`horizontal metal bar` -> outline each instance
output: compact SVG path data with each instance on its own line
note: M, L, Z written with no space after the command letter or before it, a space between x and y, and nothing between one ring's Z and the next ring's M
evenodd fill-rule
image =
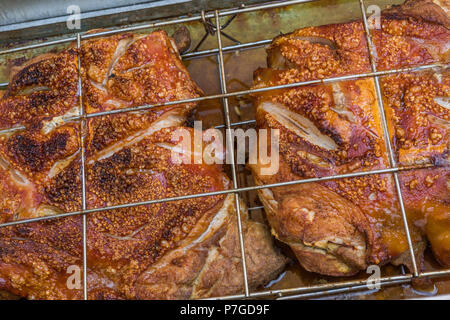
M398 73L409 72L414 72L436 68L447 68L450 64L435 63L437 64L426 65L415 67L372 72L336 77L327 78L301 82L297 82L285 85L287 88L305 85L309 85L323 83L346 80L350 80L365 77L380 76ZM271 39L247 43L225 47L224 46L223 51L231 51L244 48L253 48L270 43ZM227 94L228 97L232 96L243 95L265 91L281 89L277 86L271 86L263 88L232 92ZM192 99L181 100L170 102L173 104L195 102L211 99L223 98L226 95L218 94ZM183 59L185 57L190 58L204 56L218 53L218 49L213 49L182 55ZM138 107L123 109L119 109L125 112L144 110L154 107L169 105L169 103L162 104L146 105L141 106L141 109L137 109ZM8 87L8 82L0 83L0 87ZM103 113L96 113L101 116Z
M272 39L263 40L234 45L223 47L222 52L228 52L237 50L252 49L265 46L271 43ZM215 48L216 49L212 49L195 52L191 52L183 54L181 56L183 60L188 60L217 54L219 49ZM0 88L8 87L8 82L3 82L5 83L0 83Z
M0 130L0 135L11 133L17 131L21 131L26 129L26 127L21 125L22 126L16 126L11 128L5 129Z
M262 40L234 45L223 47L222 52L228 52L238 50L252 49L264 46L271 43L273 39ZM182 60L187 60L204 57L217 54L219 49L210 49L196 52L192 52L181 54ZM4 82L0 84L0 88L6 88L9 84L8 82Z
M442 294L444 295L439 295L428 297L424 297L412 298L406 300L450 300L450 294Z
M327 78L287 84L283 85L271 86L261 88L238 91L228 93L224 93L195 98L172 101L156 104L150 104L134 107L119 109L87 114L84 117L91 118L108 115L132 112L143 111L158 107L174 105L179 104L190 103L236 96L246 95L274 90L299 87L309 85L330 83L338 81L357 79L361 78L387 75L406 72L415 72L423 70L438 68L446 68L450 66L450 63L445 64L437 63L438 64L433 64L415 67L381 71L364 73L359 74ZM24 125L20 125L15 127L0 130L0 135L16 131L20 131L26 129ZM77 116L73 117L65 118L65 122L79 121L83 118L82 116ZM254 123L256 120L248 120L232 124L233 126ZM225 125L219 125L214 128L225 128Z
M88 214L97 212L127 208L144 205L183 200L201 197L222 195L234 193L238 193L263 189L300 184L315 182L319 182L370 175L391 173L421 168L429 168L430 164L425 166L404 167L396 168L390 168L375 170L349 173L345 174L298 180L289 181L248 187L244 187L218 191L204 193L192 194L181 196L157 199L118 205L75 211L56 215L39 217L14 221L4 223L0 224L0 227L3 227L15 225L46 220L56 219L84 214Z
M388 128L386 116L387 112L383 100L378 76L374 76L373 78L376 96L378 103L385 145L388 151L390 164L392 168L397 166ZM415 276L418 276L418 270L412 240L411 234L409 229L408 220L403 200L399 179L397 173L393 173L394 181L399 205L402 216L403 224L408 245L412 267ZM372 37L370 33L369 25L366 14L366 9L364 4L364 0L359 0L362 17L369 56L372 71L377 73L377 65L375 57L375 47L372 41Z
M226 9L218 12L220 17L229 15L246 13L249 12L268 9L272 9L282 7L298 4L299 4L318 1L316 0L297 0L291 1L288 0L284 1L276 1L264 4L258 4L246 7L243 7L231 9ZM207 18L210 16L206 16Z
M155 1L145 2L133 1L135 4L115 2L105 1L103 6L98 6L97 8L85 11L82 1L77 1L82 8L80 15L80 20L91 19L89 18L103 19L107 16L114 15L124 15L129 13L152 8L153 10L157 10L165 6L190 2L189 0L173 0L169 1ZM52 13L56 11L59 15L43 17L38 15L29 16L24 20L20 20L12 23L0 25L0 33L16 30L20 30L47 25L53 25L59 23L63 23L67 21L68 17L66 13L62 14L61 9L64 8L56 4L55 8L52 8ZM23 3L24 1L22 1L22 8L26 8L28 10L39 10L39 8L34 7L30 9L26 7L27 3ZM42 6L40 10L45 9ZM10 21L13 19L7 19ZM48 7L49 3L46 4Z
M26 129L26 127L24 126L17 126L19 127L9 128L11 129L0 130L0 135L17 131L22 131ZM252 124L256 123L256 120L244 120L246 121L235 122L230 124L231 127L239 126L244 125ZM225 125L218 125L213 128L218 129L225 128Z
M450 269L446 269L448 270L437 270L433 271L423 272L419 274L419 277L437 277L446 276L450 276Z
M112 110L87 114L84 116L87 118L91 118L115 114L143 111L158 107L169 106L178 104L193 103L209 100L245 95L270 91L275 90L291 88L310 85L330 83L338 81L352 80L362 78L388 75L407 72L414 72L437 68L446 68L450 66L450 63L445 64L439 63L433 64L414 67L397 69L371 72L334 77L292 83L281 85L271 86L259 88L217 94L194 98L171 101L155 104L148 104L140 106ZM24 130L24 126L17 126L19 127L0 130L0 135L11 131ZM75 116L64 119L68 122L81 120L82 116Z
M136 31L144 29L153 28L182 23L197 21L201 21L202 17L200 14L192 16L174 19L171 19L138 25L125 27L91 34L87 34L85 33L81 35L81 39L84 40L126 32ZM292 0L290 1L284 1L238 8L230 9L219 11L219 16L221 17L235 14L267 9L271 9L290 5L313 2L318 0ZM0 55L12 53L30 49L34 49L51 45L65 43L77 40L76 36L71 37L48 41L4 50L0 51ZM214 12L205 13L205 18L214 18Z
M298 298L303 297L308 297L303 294L313 293L317 293L311 296L326 295L330 293L330 290L338 290L343 289L339 293L350 291L351 289L359 286L358 290L367 288L367 279L361 279L359 280L355 280L335 282L328 284L281 289L256 292L250 294L250 298L260 298L274 296L282 297L288 295L299 294ZM427 277L431 278L450 275L450 269L441 270L425 272L416 277L411 274L384 277L380 279L380 285L383 286L401 283L406 283L410 282L414 279L418 279ZM205 300L221 300L242 299L246 296L242 294L232 295L209 298ZM288 298L297 298L295 297L289 296Z
M366 280L355 280L357 281L339 282L329 284L307 287L302 287L290 289L284 289L272 291L266 291L254 294L260 297L271 295L280 295L290 294L296 292L313 292L322 291L326 294L325 290L331 290L339 288L351 287L356 286L363 285ZM408 280L404 282L409 282L414 279L418 279L427 277L432 278L450 275L450 269L443 270L439 270L435 271L425 272L416 277L411 274L401 275L381 278L380 281L383 284L392 284L392 282L399 281Z
M81 162L81 172L82 198L82 211L86 210L86 200L87 196L86 187L86 175L85 171L86 167L85 146L85 137L86 121L82 120L80 124L81 131L80 134ZM83 294L84 300L88 300L88 291L87 258L87 218L84 213L82 216L82 242L83 280ZM79 50L77 55L78 67L77 69L78 73L78 92L79 104L80 110L82 115L84 115L83 92L82 88L81 63L81 56ZM81 47L81 39L80 34L77 34L77 48L80 49Z
M248 211L253 211L257 210L264 209L264 206L256 206L254 207L248 208Z
M372 174L393 173L414 168L390 168L385 169L319 178L306 179L266 185L249 187L192 195L146 201L102 208L89 209L85 211L72 212L49 217L43 217L28 219L1 224L0 227L12 225L77 215L149 204L187 199L192 198L250 191L287 185L331 180ZM123 112L129 112L145 110L155 107L169 105L236 96L272 90L344 80L349 80L364 77L380 76L402 72L411 72L449 65L436 64L427 66L369 73L296 83L280 86L275 86L198 98L171 102L158 105L148 105L129 109ZM279 296L301 292L312 292L298 295L297 297L309 297L339 292L346 292L366 288L365 280L357 280L316 286L256 292L248 295L252 298L274 295ZM158 22L142 25L107 31L95 34L82 35L82 39L86 39L115 34L128 31L136 31L142 29L199 20L199 16ZM301 0L299 1L287 1L256 6L252 7L227 10L219 12L219 17L232 14L279 7L294 4L310 2L315 0ZM74 41L77 37L72 37L1 51L1 54ZM222 48L222 52L250 48L269 44L272 40L264 40L255 42L231 46ZM402 275L398 276L381 278L382 285L411 282L413 275ZM182 58L189 59L218 53L219 49L211 49L198 52L184 54ZM420 273L416 278L429 277L437 277L450 275L450 269ZM76 118L70 120L80 120L96 116L118 113L114 110L103 114L99 113L89 116ZM249 120L229 124L230 126L254 123L256 120ZM220 299L235 298L245 298L245 295L235 295L224 297L219 297ZM23 130L25 126L2 130L0 134L7 131ZM264 209L263 205L247 209L250 210ZM0 87L6 87L8 83L0 83ZM206 18L213 17L213 13L208 13ZM215 126L220 129L226 126ZM297 296L290 296L284 298L292 298Z

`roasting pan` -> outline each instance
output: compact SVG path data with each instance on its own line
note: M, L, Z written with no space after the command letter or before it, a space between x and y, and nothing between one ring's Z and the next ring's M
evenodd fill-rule
M253 70L266 64L266 54L264 48L278 34L288 32L297 28L349 21L355 19L362 19L367 23L368 7L383 9L389 5L402 3L402 0L303 0L268 2L258 1L213 1L201 0L147 1L111 0L94 3L90 1L18 0L0 2L0 89L8 87L8 70L12 64L45 52L59 50L88 37L83 32L95 28L105 28L104 35L126 31L147 33L155 29L165 29L170 36L182 25L189 30L192 39L190 49L181 55L192 77L205 92L205 96L196 99L199 103L193 117L203 121L203 126L220 128L237 127L247 128L254 125L254 111L249 98ZM244 278L245 291L237 295L215 298L222 299L304 299L308 298L329 299L450 299L450 269L440 268L430 254L426 253L426 270L421 272L388 265L382 268L380 288L370 290L367 282L368 274L363 273L350 278L332 278L309 273L297 265L290 265L279 278L256 291L248 291L248 284ZM238 192L248 204L250 216L255 219L264 220L263 208L257 199L254 183L249 172L242 165L228 167L235 187L229 193ZM80 9L81 29L70 30L65 26L68 18L67 5L77 4ZM174 200L166 199L147 201L143 198L141 203L126 203L123 207ZM400 168L389 168L376 172L395 174ZM96 210L85 210L61 215L89 214ZM428 279L423 286L413 285L417 279ZM215 32L207 25L220 26L221 33ZM23 223L50 218L44 217L19 221ZM376 77L385 74L376 70L369 75ZM355 173L350 176L374 174L370 172ZM142 110L153 107L147 105L137 108ZM280 244L285 253L289 256L289 250ZM324 81L338 81L338 77ZM87 279L83 278L85 289ZM336 176L329 179L340 179Z

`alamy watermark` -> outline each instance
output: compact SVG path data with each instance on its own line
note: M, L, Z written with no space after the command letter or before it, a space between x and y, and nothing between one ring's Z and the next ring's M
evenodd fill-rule
M261 175L272 175L277 173L279 168L279 129L255 129L251 128L244 130L240 128L236 129L227 129L224 134L219 129L209 129L203 132L202 121L194 121L194 131L187 128L177 128L172 133L172 141L178 142L174 145L165 147L171 149L171 161L176 164L232 164L232 152L227 152L233 149L236 142L235 161L236 164L260 164Z

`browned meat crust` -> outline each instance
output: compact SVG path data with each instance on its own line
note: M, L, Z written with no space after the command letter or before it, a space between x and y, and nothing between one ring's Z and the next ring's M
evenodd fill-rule
M272 189L268 192L260 192L260 197L265 205L274 234L292 247L300 262L306 269L328 275L350 275L364 268L367 263L385 263L399 256L408 249L392 176L384 174L337 180L303 186ZM258 183L269 183L385 168L388 164L373 80L368 78L321 85L307 86L267 92L255 95L258 128L280 129L280 169L276 175L260 175L261 164L250 166ZM450 245L447 225L449 220L449 114L448 100L450 95L448 71L433 71L387 76L380 79L389 125L390 137L397 160L403 165L432 163L444 167L425 171L414 171L400 174L414 245L421 248L422 234L427 236L439 261L448 267ZM268 50L268 68L255 70L254 88L371 71L362 21L353 22L301 29L274 39ZM372 31L378 69L382 70L408 67L437 62L448 62L450 31L443 25L409 14L409 8L400 15L397 9L381 16L381 29ZM314 229L314 241L306 237ZM337 243L332 240L333 236L340 239Z
M197 298L243 292L243 278L233 195L221 195L105 211L87 215L87 237L88 295L90 299L164 299ZM0 136L0 142L0 222L5 222L72 211L81 210L81 173L80 124L64 120L79 113L77 55L75 48L62 53L39 57L14 70L8 90L0 100L0 123L2 128L17 124L25 125L27 130ZM86 167L87 209L228 189L230 183L219 165L175 164L171 160L171 150L179 141L173 141L173 131L185 122L185 116L196 104L155 108L141 113L110 115L88 119L86 137ZM126 34L82 42L81 71L84 92L83 103L88 113L197 97L201 93L186 71L170 38L161 30L146 36ZM73 217L0 228L0 289L24 297L36 299L79 299L83 297L82 290L68 286L71 266L82 267L82 216ZM264 226L248 219L246 207L241 205L250 285L255 288L276 277L282 270L287 261L274 247L270 234Z

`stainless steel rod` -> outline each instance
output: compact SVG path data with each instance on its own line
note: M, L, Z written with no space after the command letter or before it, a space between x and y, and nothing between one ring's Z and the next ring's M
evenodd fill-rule
M435 63L427 65L415 67L397 69L363 73L343 76L333 77L307 81L297 82L281 85L271 86L231 92L223 93L195 98L185 99L154 104L148 104L140 106L118 109L86 114L84 117L91 118L115 114L143 111L158 107L175 105L178 104L191 103L228 97L241 96L275 90L291 88L316 84L321 84L370 77L387 75L408 72L413 72L437 68L445 68L450 66L450 63L445 64L439 63ZM18 127L4 129L0 130L0 135L6 133L13 131L22 130L26 128L23 126L16 126ZM64 119L67 122L77 121L81 119L81 116L75 116Z
M385 143L388 149L390 164L392 168L397 166L393 149L391 143L386 117L386 110L383 101L378 76L373 76L380 115L381 117ZM411 260L413 268L414 276L418 277L418 270L414 252L414 250L410 232L402 195L400 184L397 171L393 175L401 213L406 236ZM363 21L366 38L368 45L369 55L372 71L377 73L376 60L374 56L376 48L374 46L372 41L364 4L364 0L359 0Z
M271 86L246 90L223 93L201 97L167 102L155 104L142 105L142 106L111 110L102 112L86 114L86 118L91 118L108 115L122 113L142 111L157 107L174 105L178 104L198 102L208 100L218 99L264 92L281 89L293 88L303 86L317 84L329 83L375 76L394 74L404 72L411 72L442 67L446 66L450 66L450 63L445 65L439 63L423 66L399 69L373 72L364 73L353 75L349 75L322 79L291 83L282 85ZM81 117L71 117L66 119L66 121L72 121L79 120Z
M363 279L364 280L354 280L314 286L275 290L265 291L254 293L250 296L255 298L274 295L282 295L305 292L316 292L320 291L325 294L326 294L328 290L333 290L339 288L348 288L352 287L366 284L367 280ZM383 277L380 280L380 284L390 284L397 281L402 281L409 282L415 277L411 274L402 275ZM445 270L440 270L420 273L419 278L424 278L426 277L433 278L445 276L450 276L450 268Z
M248 208L248 211L252 211L265 209L264 208L264 206L254 206L256 207L252 207Z
M242 187L234 189L224 190L204 193L192 194L181 196L157 199L111 206L87 209L83 211L75 211L56 215L39 217L7 222L0 224L0 227L4 227L39 221L62 218L76 215L93 213L103 211L121 209L143 205L148 205L158 203L176 201L201 197L223 195L233 193L238 193L258 190L268 188L274 188L284 186L315 182L320 182L346 178L358 177L375 174L383 174L397 172L399 171L412 170L431 167L427 166L421 167L415 166L413 167L390 168L358 172L354 172L345 174L297 180L247 187Z
M356 291L366 290L370 288L368 284L361 284L363 285L358 285L345 287L336 289L329 289L325 291L312 292L308 293L299 294L284 296L277 298L277 300L282 300L303 299L312 298L331 295L334 294L346 293ZM379 283L380 288L390 285L398 284L402 284L410 282L410 278L406 279L401 279L388 281Z
M262 40L234 45L223 47L222 52L228 52L238 50L244 50L253 49L264 46L271 43L273 39ZM211 49L194 52L190 52L181 54L182 60L187 60L196 59L208 56L215 55L218 53L218 49L214 48L216 49ZM9 84L8 82L4 82L0 84L0 88L6 88Z
M244 125L252 124L256 123L256 120L244 120L246 121L241 121L233 123L230 123L230 127L232 127ZM213 128L217 129L226 128L226 125L218 125Z
M342 281L318 285L290 288L284 289L270 290L255 292L250 295L250 298L258 298L270 296L276 296L281 297L287 295L303 293L316 292L323 292L325 293L329 290L333 290L341 288L350 288L356 286L367 285L367 279L360 279L358 280ZM379 279L380 284L392 282L397 281L403 281L408 282L412 280L412 275L406 274L407 275L402 275L383 277ZM212 299L232 299L245 298L241 295L229 295L229 296L209 298Z

